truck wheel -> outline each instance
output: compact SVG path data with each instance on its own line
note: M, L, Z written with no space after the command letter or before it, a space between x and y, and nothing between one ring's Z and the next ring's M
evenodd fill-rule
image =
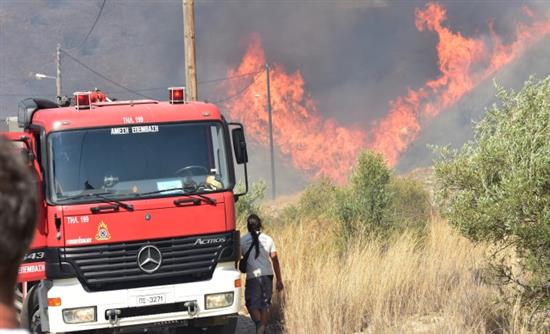
M37 306L33 312L31 317L30 318L31 323L30 321L29 331L33 334L40 334L45 333L42 331L41 324L40 308Z
M37 290L35 285L30 290L23 304L21 316L21 324L23 328L27 328L32 334L42 334L41 321L40 311Z
M24 303L21 285L19 283L15 291L15 299L14 303L16 310L18 323L21 324L21 318L23 313L23 303Z

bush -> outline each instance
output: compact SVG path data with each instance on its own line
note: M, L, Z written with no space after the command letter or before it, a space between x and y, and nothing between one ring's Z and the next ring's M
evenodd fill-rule
M306 187L306 188L300 198L297 209L303 218L314 219L325 218L329 216L336 199L336 192L337 188L331 180L327 178L323 178L318 181Z
M376 237L387 237L395 232L410 229L417 231L422 231L430 216L431 210L430 197L422 183L408 177L394 177L381 155L371 152L362 152L359 157L348 186L337 186L329 179L324 178L306 187L297 204L285 207L276 218L277 222L286 223L299 222L303 220L321 222L334 221L337 225L336 231L339 235L340 243L346 245L353 237L369 235Z
M431 206L430 195L421 182L409 177L394 177L391 181L389 187L391 195L391 200L386 213L386 218L389 225L398 230L411 229L419 232L423 230L431 215Z
M391 173L384 161L382 156L376 153L367 151L359 155L357 164L350 178L350 187L338 189L335 193L335 197L334 216L341 225L342 238L346 239L356 234L375 234L384 233L388 230L385 224L387 222L384 218L387 207L390 202L390 195L389 186Z
M281 209L279 211L273 218L276 222L283 224L292 224L297 223L305 219L306 220L320 221L331 217L332 207L334 206L336 190L337 188L331 180L327 178L321 178L320 180L308 185L300 196L297 203L287 205Z
M355 212L356 218L374 225L379 225L382 223L386 208L391 200L390 196L389 187L391 172L381 155L373 152L362 152L359 157L357 164L353 171L351 178L351 195L353 196L357 206Z
M514 285L523 301L542 305L550 303L550 76L540 82L528 81L520 92L497 90L502 105L492 107L481 122L475 126L475 139L464 145L460 150L440 149L441 157L434 167L440 186L438 194L444 213L452 224L472 240L487 240L497 243L499 247L513 249L520 260L515 264L519 269L504 263L495 263L500 281Z
M260 180L255 182L250 185L249 190L247 194L239 198L235 205L236 215L236 222L238 227L246 226L246 220L249 215L253 213L257 214L261 216L261 206L259 202L264 198L267 187L265 180ZM244 191L244 184L240 183L236 187L236 193Z

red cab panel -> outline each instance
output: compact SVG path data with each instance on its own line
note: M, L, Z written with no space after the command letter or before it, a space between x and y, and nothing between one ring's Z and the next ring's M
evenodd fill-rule
M104 203L83 204L63 207L63 236L66 247L85 245L136 241L209 234L227 231L224 195L219 195L215 204L209 204L203 201L189 202L189 205L177 206L173 203L175 199L195 199L199 197L172 197L166 198L125 202L134 206L134 211L128 211L122 208L115 212L111 211L100 213L92 213L92 208L106 204Z

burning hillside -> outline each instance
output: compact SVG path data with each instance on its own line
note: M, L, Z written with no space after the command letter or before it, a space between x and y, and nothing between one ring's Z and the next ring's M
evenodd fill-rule
M294 167L316 176L325 175L341 183L345 180L358 152L364 149L372 149L382 154L391 165L395 165L400 156L419 135L425 122L450 107L467 93L508 64L521 57L525 50L534 45L550 34L550 13L537 14L525 7L522 14L528 23L517 23L513 36L500 36L494 32L493 23L489 21L490 36L465 37L459 32L454 31L446 25L447 14L445 8L435 2L415 11L415 25L419 32L434 33L438 36L437 50L439 76L414 89L410 89L406 95L397 97L388 103L389 109L386 116L371 124L359 124L353 127L344 127L332 119L323 117L319 111L315 100L304 91L304 80L300 72L289 73L282 64L273 64L271 70L271 93L273 116L274 141L281 153L290 157ZM238 98L225 102L232 118L240 120L247 126L247 136L261 144L267 144L266 79L265 72L261 71L266 61L260 37L254 36L240 64L228 72L231 77L258 71L252 82L236 82L226 88L229 96L242 93ZM511 42L504 43L504 37Z

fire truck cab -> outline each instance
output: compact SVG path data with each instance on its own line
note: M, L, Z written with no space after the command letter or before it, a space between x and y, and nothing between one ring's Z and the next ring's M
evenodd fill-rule
M175 328L184 332L233 333L240 305L241 276L235 265L240 257L239 234L235 225L235 202L241 194L234 194L235 182L234 162L244 165L246 179L247 152L242 125L227 122L215 105L199 102L185 102L183 88L170 88L169 101L141 100L111 102L90 92L75 93L72 106L59 107L55 102L39 99L26 99L20 105L17 120L20 130L2 133L8 139L18 142L36 176L41 198L41 212L32 246L19 270L18 291L21 323L35 333L92 331L123 332Z

